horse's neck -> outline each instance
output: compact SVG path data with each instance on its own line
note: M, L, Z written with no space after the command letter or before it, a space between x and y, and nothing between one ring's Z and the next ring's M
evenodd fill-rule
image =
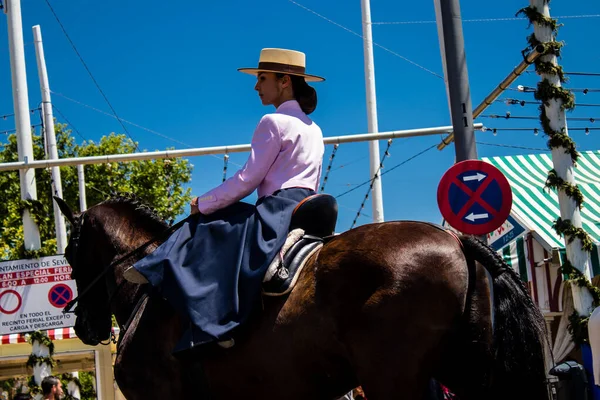
M123 277L124 270L138 260L148 255L160 245L160 242L150 244L139 256L126 260L122 264L115 267L114 274L115 283L117 290L114 296L114 300L111 302L113 310L112 311L120 326L127 324L134 316L144 296L150 289L149 285L139 285L128 282ZM117 255L115 259L122 257L134 250L147 243L150 238L158 237L158 234L151 234L144 232L143 239L136 240L131 246L119 250L115 248Z
M167 227L163 222L149 215L135 205L125 203L121 204L107 204L108 212L103 208L99 208L94 211L97 232L105 237L108 248L101 252L102 256L110 258L102 263L112 263L129 254L154 239L158 239ZM115 265L112 274L112 287L110 291L113 295L111 302L112 311L120 325L126 324L136 310L136 306L148 288L125 281L122 275L125 269L154 250L160 242L157 241L140 250L138 255L133 255Z
M120 327L124 327L134 317L138 307L137 307L146 292L146 289L140 285L131 284L126 282L122 284L122 287L116 295L112 302L112 311Z

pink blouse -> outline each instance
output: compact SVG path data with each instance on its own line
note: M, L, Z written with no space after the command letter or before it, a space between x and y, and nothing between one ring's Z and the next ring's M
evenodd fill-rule
M230 178L217 187L200 196L198 200L198 209L205 215L232 204L246 197L256 189L259 197L269 195L280 189L295 187L308 188L317 191L320 180L324 150L322 131L301 109L297 101L291 100L280 105L274 113L264 115L255 130L251 144L251 153L245 165Z

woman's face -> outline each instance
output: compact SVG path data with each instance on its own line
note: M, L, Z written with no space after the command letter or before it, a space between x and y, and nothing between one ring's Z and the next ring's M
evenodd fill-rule
M263 105L273 105L277 108L283 101L285 96L286 88L289 88L291 83L289 76L286 75L281 78L277 78L276 74L271 72L260 72L257 77L257 82L254 88L258 93Z

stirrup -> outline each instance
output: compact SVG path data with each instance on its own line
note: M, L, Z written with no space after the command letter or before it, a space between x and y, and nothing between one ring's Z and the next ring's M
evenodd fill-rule
M125 270L123 274L124 279L132 283L139 284L148 284L149 282L143 274L142 274L136 269L132 265L125 269Z

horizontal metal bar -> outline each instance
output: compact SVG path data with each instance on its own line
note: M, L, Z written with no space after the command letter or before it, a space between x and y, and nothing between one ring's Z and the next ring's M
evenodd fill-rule
M223 154L247 152L251 150L251 144L241 144L243 145L224 146L189 149L109 155L71 158L67 159L25 161L6 163L0 164L0 171L6 171L24 169L30 169L47 168L57 166L69 166L89 164L98 164L116 162L126 162L138 160L164 159L169 158L186 157L219 154ZM400 138L448 133L453 131L453 126L443 126L439 127L393 131L388 132L359 134L324 138L324 144L337 144L354 142ZM481 129L484 124L474 124L475 129Z

